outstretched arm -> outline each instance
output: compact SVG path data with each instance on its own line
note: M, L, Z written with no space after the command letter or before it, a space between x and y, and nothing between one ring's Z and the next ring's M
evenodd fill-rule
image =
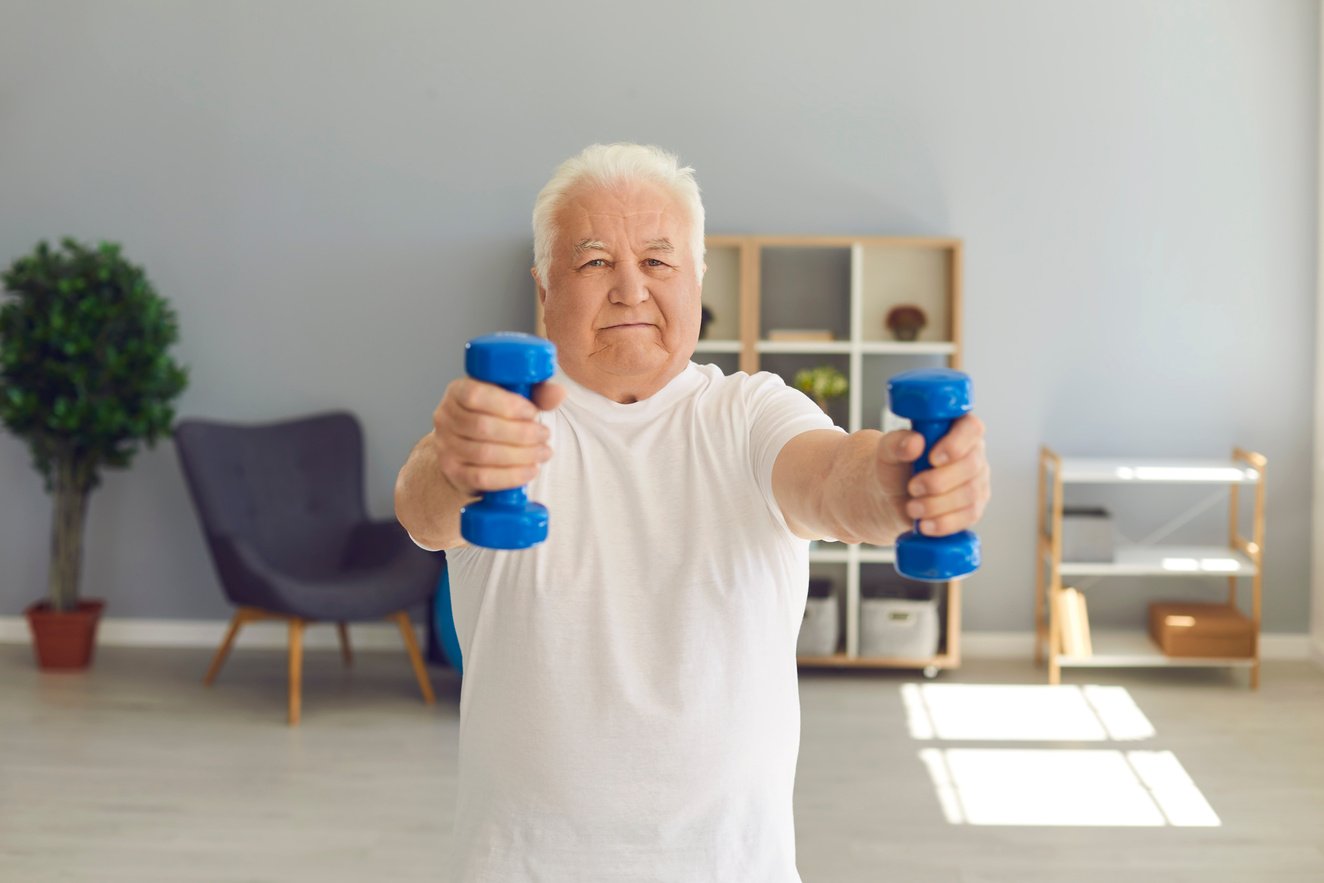
M935 445L930 457L934 468L912 477L912 464L923 453L923 436L909 429L885 433L866 429L847 435L827 429L801 433L785 444L773 465L773 492L789 527L797 537L892 545L898 535L912 528L914 520L920 520L922 534L947 535L973 526L982 516L991 492L982 421L970 414L954 422L950 431Z
M552 453L546 444L548 431L535 420L539 410L554 410L566 396L565 387L551 380L535 387L533 402L497 386L464 377L451 383L433 414L433 430L416 444L397 476L394 495L396 519L419 542L430 548L447 549L464 544L460 534L460 508L483 492L516 487L531 481Z

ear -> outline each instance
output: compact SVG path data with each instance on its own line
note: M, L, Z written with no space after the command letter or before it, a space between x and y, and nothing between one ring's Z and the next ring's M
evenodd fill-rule
M537 267L532 267L530 273L535 282L539 299L539 303L545 305L546 297L547 292L538 274Z

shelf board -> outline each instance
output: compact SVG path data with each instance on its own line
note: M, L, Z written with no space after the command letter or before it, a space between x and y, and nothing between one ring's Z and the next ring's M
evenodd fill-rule
M819 354L850 354L852 344L848 341L779 341L759 340L756 344L756 350L760 353Z
M847 563L850 559L849 547L845 544L830 542L814 542L810 544L809 557L810 562L829 563ZM865 544L861 544L858 548L859 562L864 563L895 563L895 547L882 547Z
M956 345L950 342L902 342L868 341L856 343L842 340L830 341L779 341L761 340L756 343L756 352L771 354L783 353L796 354L848 354L855 352L870 355L949 355L955 353ZM699 345L701 349L707 341L700 341Z
M956 347L954 343L944 341L920 342L863 341L859 345L859 350L865 354L931 355L948 355L956 352Z
M1061 667L1085 668L1092 667L1249 667L1256 661L1248 657L1174 657L1165 655L1145 632L1119 632L1101 631L1090 635L1094 652L1091 656L1083 657L1055 654L1056 660Z
M849 549L842 543L822 543L816 542L811 544L809 554L809 562L828 563L845 563L849 561Z
M850 657L843 653L838 653L830 656L814 657L798 657L797 662L800 667L811 668L887 668L920 669L931 667L942 669L956 668L958 664L949 654L941 653L929 658L915 659L906 659L875 657Z
M1260 480L1259 471L1232 459L1178 459L1132 460L1117 458L1097 458L1063 457L1061 475L1063 483L1124 484L1253 484Z
M1257 566L1246 556L1225 546L1118 546L1113 562L1061 562L1058 573L1062 576L1254 576Z
M895 563L896 558L895 551L895 547L882 547L866 544L860 545L860 561L863 563Z
M696 343L695 353L737 353L741 352L742 346L741 341L737 340L701 340Z

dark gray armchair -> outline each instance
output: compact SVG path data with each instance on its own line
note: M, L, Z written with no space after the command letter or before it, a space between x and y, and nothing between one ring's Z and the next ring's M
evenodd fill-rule
M297 725L300 715L303 629L309 622L336 621L345 663L352 662L347 622L387 618L397 623L425 702L435 701L407 611L426 600L436 587L445 557L418 548L395 520L370 521L364 498L364 450L362 429L354 414L334 411L278 423L244 425L192 419L179 422L174 433L176 448L220 584L237 611L203 682L213 683L242 625L260 619L283 619L289 622L289 721Z

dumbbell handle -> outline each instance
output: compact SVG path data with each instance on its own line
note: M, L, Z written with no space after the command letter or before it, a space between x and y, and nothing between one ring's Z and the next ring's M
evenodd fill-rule
M482 499L495 505L515 507L523 507L528 501L526 486L518 486L510 489L484 492L480 495ZM513 384L494 384L508 391L521 395L527 399L532 400L533 383L515 383Z

